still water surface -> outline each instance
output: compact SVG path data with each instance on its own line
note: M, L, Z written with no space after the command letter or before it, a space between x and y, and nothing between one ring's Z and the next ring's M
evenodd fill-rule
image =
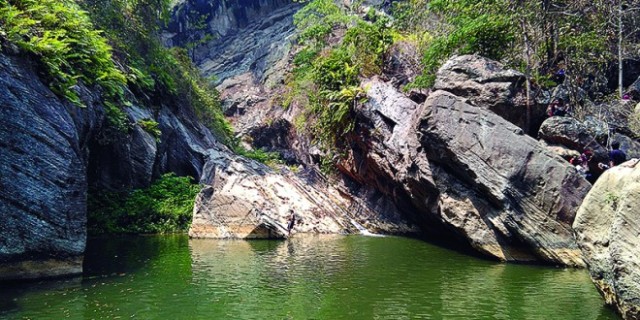
M91 239L88 244L84 277L80 278L0 287L0 319L316 319L618 319L613 313L603 305L585 270L504 264L473 258L417 240L393 237L331 236L298 236L286 241L251 241L190 240L185 236L119 237Z

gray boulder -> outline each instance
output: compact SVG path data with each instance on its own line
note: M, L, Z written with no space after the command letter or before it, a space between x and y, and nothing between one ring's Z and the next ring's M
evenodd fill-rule
M438 70L434 90L444 90L467 99L470 104L489 109L505 119L515 124L524 130L527 130L527 112L525 82L525 75L512 69L506 69L501 63L476 55L464 55L451 58ZM529 121L530 130L535 130L544 119L546 106L535 103L532 96L531 113Z
M605 161L608 159L608 155L607 150L598 143L595 137L590 134L588 128L576 119L571 117L563 117L555 116L549 118L542 123L538 133L539 138L551 144L562 145L570 149L582 152L587 149L591 149L594 154L594 163Z
M640 143L632 139L625 135L615 133L613 136L612 141L616 141L620 143L620 150L624 151L628 159L635 158L640 158Z
M360 184L371 187L392 200L401 212L420 227L426 235L441 239L453 238L466 243L483 254L505 261L543 261L549 263L581 266L582 262L570 228L577 207L589 188L588 182L577 175L574 168L533 139L523 134L522 130L487 109L466 104L465 99L443 91L433 92L424 104L418 104L402 94L391 84L374 79L362 85L367 89L367 102L358 108L357 124L349 148L338 165L341 172Z
M612 306L621 314L624 319L640 319L640 255L638 249L640 245L640 237L638 237L640 216L640 182L640 165L637 160L632 160L606 171L595 184L578 210L573 226L576 238L594 283L607 304Z
M591 186L566 161L548 151L535 140L523 134L522 130L486 109L467 104L464 99L443 91L438 91L429 96L419 126L420 141L431 163L437 165L442 173L434 171L434 176L442 191L440 215L468 237L469 241L480 240L479 246L499 257L508 260L520 260L519 257L534 257L547 262L579 266L583 264L571 228L577 208Z

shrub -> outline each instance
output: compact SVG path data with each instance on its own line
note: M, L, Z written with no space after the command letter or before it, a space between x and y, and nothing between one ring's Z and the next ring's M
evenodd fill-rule
M150 119L142 119L138 121L138 125L144 130L152 135L157 140L155 141L160 141L160 138L162 133L160 129L159 128L159 123L154 120Z
M199 185L192 183L191 177L179 177L172 173L164 175L153 183L149 188L139 189L124 193L91 191L88 202L88 228L90 233L156 233L185 232L190 226L195 198L200 189Z
M476 53L492 59L499 60L507 53L515 39L513 18L505 9L509 5L502 0L483 1L477 0L454 1L450 0L434 0L429 3L430 12L440 16L448 25L450 30L437 37L429 44L424 53L422 61L425 72L407 87L431 87L435 81L435 73L442 63L453 54L471 54Z
M234 152L245 157L258 161L267 165L282 164L283 162L281 155L277 152L269 152L262 149L248 150L243 147L238 143L234 149Z
M122 0L112 1L106 6L102 0L85 0L84 5L98 26L105 29L105 33L116 49L118 59L128 66L127 78L140 99L156 104L170 102L191 109L202 123L212 130L221 141L228 144L232 142L232 128L223 115L218 93L208 80L204 78L192 63L186 49L176 48L167 49L161 43L159 37L160 27L168 20L172 0ZM200 24L207 17L199 17Z

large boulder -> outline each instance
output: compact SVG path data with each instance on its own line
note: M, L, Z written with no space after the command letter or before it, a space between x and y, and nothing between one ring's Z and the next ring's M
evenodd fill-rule
M637 160L632 160L606 171L595 184L578 210L573 226L578 244L596 287L604 298L607 304L613 306L626 319L640 319L640 255L638 249L640 245L640 209L640 165Z
M544 119L546 106L535 103L531 96L530 118L527 122L527 107L525 85L525 75L517 71L505 68L501 63L476 55L464 55L451 58L437 72L434 90L445 90L463 98L467 98L471 104L489 109L526 131L528 122L532 134Z
M581 266L582 262L570 228L577 207L589 188L588 182L580 177L571 166L533 139L523 134L522 130L487 109L466 104L465 99L443 91L433 92L424 104L417 104L397 90L393 84L374 79L362 85L367 89L367 102L358 108L356 127L350 139L349 148L343 152L343 159L337 163L340 171L359 183L373 188L393 201L401 212L419 226L427 236L462 241L485 255L504 261L532 261Z
M565 117L555 116L549 118L542 123L538 133L539 138L551 144L561 145L573 150L580 152L580 153L587 149L592 149L594 156L593 163L607 161L608 157L607 150L598 143L595 137L590 134L587 126L576 119L571 117Z
M532 256L547 262L579 266L583 264L571 228L577 208L591 186L566 161L548 151L534 139L523 134L522 130L490 111L466 103L465 99L443 91L436 91L429 96L419 125L420 141L430 162L439 168L433 175L442 192L440 215L484 251L506 260L518 260L522 257Z
M289 237L286 228L290 209L295 212L298 220L294 228L295 232L316 233L357 233L363 231L362 226L366 222L386 232L404 232L410 230L409 226L371 215L367 218L364 214L357 217L353 214L359 213L359 205L343 195L336 189L286 171L277 172L261 163L232 154L222 149L210 149L208 160L204 168L201 182L207 186L197 197L194 212L193 222L189 231L190 238L239 238L244 239Z

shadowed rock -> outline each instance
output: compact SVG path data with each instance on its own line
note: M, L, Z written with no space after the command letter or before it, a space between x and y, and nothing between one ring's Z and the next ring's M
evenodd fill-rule
M84 130L89 132L94 129L102 115L93 109L83 109L63 103L40 81L36 73L23 61L0 54L0 149L0 280L11 279L23 279L81 273L82 269L82 256L85 248L86 228L86 146L87 136L82 136Z
M92 185L98 192L105 189L121 191L148 186L153 178L170 171L199 178L204 164L206 149L217 144L214 137L191 113L168 103L159 110L157 119L151 111L135 105L124 109L131 123L131 131L120 132L105 125L105 114L98 91L81 84L75 87L86 107L76 106L59 98L44 84L32 66L34 62L29 57L0 54L0 160L0 266L0 280L38 278L82 273L82 259L86 239L87 189ZM138 122L144 119L157 121L162 134L159 139L142 129Z

